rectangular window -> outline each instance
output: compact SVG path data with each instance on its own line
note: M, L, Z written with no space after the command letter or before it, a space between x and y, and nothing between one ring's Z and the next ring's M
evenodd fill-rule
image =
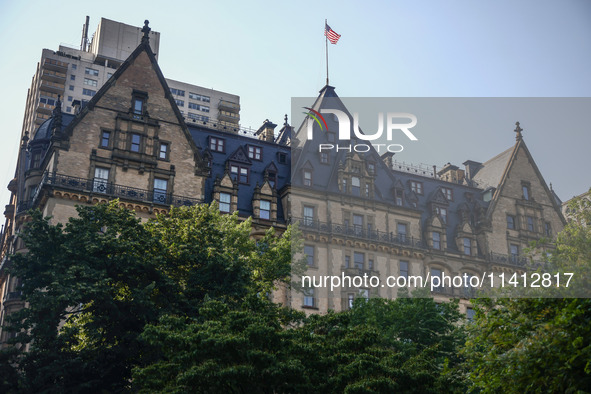
M195 103L189 102L188 105L189 109L201 110L200 109L200 105Z
M83 89L83 95L90 96L92 97L93 96L96 94L96 91L89 89Z
M71 64L71 68L72 70L76 70L77 69L77 65L75 64Z
M158 158L162 160L168 160L168 143L160 143L159 148Z
M469 321L472 321L474 319L475 315L475 310L473 308L469 307L467 307L466 310L466 316Z
M453 190L450 188L444 187L443 186L442 191L448 201L453 201Z
M205 121L205 122L209 121L209 117L205 116L204 116L190 112L189 111L188 116L191 119Z
M97 81L92 79L86 78L84 78L84 84L90 86L97 87Z
M315 300L314 296L315 290L314 288L311 288L304 290L304 307L311 307L311 308L315 307Z
M435 208L436 214L440 216L444 224L447 222L447 208L437 207Z
M166 199L167 191L167 180L155 178L154 181L154 192L153 201L157 203L163 204L167 203L167 197Z
M208 112L210 112L210 108L207 106L201 106L200 110L204 112L210 113Z
M353 293L349 293L348 296L348 307L349 309L353 308L354 302L355 297Z
M314 221L314 207L308 206L304 206L303 210L304 220L304 225L310 226L313 225Z
M374 174L375 172L375 164L373 163L368 163L367 167L369 175L370 174Z
M511 215L507 215L507 228L510 229L515 229L515 217Z
M403 205L403 190L401 189L395 189L395 199L396 205L401 206Z
M142 115L143 113L143 108L144 102L142 99L136 98L135 97L133 104L134 105L133 109L134 113L138 115Z
M314 246L309 245L305 245L304 248L304 252L306 256L307 260L307 265L310 266L314 266Z
M356 252L354 252L354 266L356 269L363 270L364 268L365 257L364 253Z
M107 131L103 131L102 134L101 138L101 142L100 147L103 148L109 148L110 146L110 142L111 132Z
M411 181L411 190L417 194L421 195L423 194L423 190L422 183L417 181Z
M327 152L321 152L320 155L320 160L322 164L329 164L329 156Z
M527 219L527 227L528 231L534 232L534 220L533 218L528 216Z
M113 75L113 73L107 73L107 79L110 79Z
M511 261L515 263L518 262L519 258L519 245L515 244L510 244L510 247Z
M39 168L40 164L41 154L41 152L37 152L33 153L31 164L31 168Z
M251 159L258 160L262 160L262 148L254 146L249 146L248 149L248 157Z
M408 228L407 224L401 223L397 223L397 236L399 241L402 242L406 242L407 238L407 232Z
M76 76L73 74L72 74L70 79L73 81L74 81Z
M69 89L70 91L74 91L74 86L73 85L69 85Z
M210 137L210 150L223 153L225 148L224 140L219 138L214 137Z
M278 162L281 164L285 164L287 161L287 155L284 153L278 153Z
M228 213L230 212L231 204L231 195L228 193L220 193L219 209L221 213L222 212Z
M350 256L346 255L345 258L345 268L349 268L351 267Z
M73 97L72 96L68 96L68 101L71 102L73 101Z
M353 226L355 234L359 235L362 233L363 229L363 215L353 214Z
M406 278L408 278L408 273L409 265L408 261L400 261L399 264L399 276Z
M249 169L245 167L235 166L237 165L231 165L231 174L234 175L237 180L241 183L248 183L249 177Z
M95 174L93 184L93 191L100 193L107 193L107 189L109 176L109 169L97 167L95 169Z
M270 219L271 205L270 201L262 200L260 200L260 213L259 217L262 219L268 220Z
M438 232L434 232L436 231L432 232L432 236L433 248L436 249L441 249L441 234Z
M374 268L374 260L372 259L368 259L368 268L369 270L373 270Z
M185 96L185 91L183 90L178 89L174 88L170 88L171 93L178 96Z
M430 272L432 278L437 277L441 279L442 273L441 269L431 268ZM432 287L434 291L440 291L438 290L442 289L441 280L439 280L438 283L436 283L430 282L432 283ZM437 284L440 286L435 286Z
M99 71L95 69L90 68L86 67L88 68L85 68L85 73L86 75L97 76L99 75Z
M139 134L135 134L135 133L131 135L131 139L130 150L133 152L138 152L139 154L140 150L141 137Z
M195 93L189 92L189 98L192 99L197 100L201 100L201 96L200 95Z
M175 99L175 104L176 102L177 106L182 107L184 106L184 101L179 99Z
M471 255L471 239L469 238L463 238L463 242L464 254L467 255Z
M530 191L528 186L526 185L522 185L523 198L526 200L529 200L530 198Z
M312 172L310 171L305 170L303 174L304 178L304 186L312 186Z
M359 196L360 194L360 179L357 177L352 177L351 180L351 193L354 195Z

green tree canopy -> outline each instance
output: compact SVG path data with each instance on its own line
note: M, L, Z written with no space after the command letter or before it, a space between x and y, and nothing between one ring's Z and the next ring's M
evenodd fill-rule
M143 225L133 213L113 203L78 207L78 217L72 218L65 224L52 224L38 212L32 212L32 219L21 234L29 253L11 256L12 274L22 280L22 296L29 306L11 316L12 329L20 333L13 341L27 345L28 351L16 357L3 356L17 363L21 378L21 390L35 392L95 391L99 389L119 391L129 388L132 366L152 362L139 335L147 324L156 322L163 314L197 318L206 300L218 300L230 308L235 308L246 299L260 297L280 282L288 281L291 258L290 230L282 237L277 237L271 229L258 243L250 237L251 222L240 220L234 215L221 215L215 205L173 209L168 216L159 216Z

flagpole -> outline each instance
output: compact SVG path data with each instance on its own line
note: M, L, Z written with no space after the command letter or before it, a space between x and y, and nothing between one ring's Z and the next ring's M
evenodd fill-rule
M326 51L325 49L326 55L326 75L327 75L326 80L326 84L328 87L329 83L329 75L328 56L328 38L326 33L327 19L325 19L325 39Z

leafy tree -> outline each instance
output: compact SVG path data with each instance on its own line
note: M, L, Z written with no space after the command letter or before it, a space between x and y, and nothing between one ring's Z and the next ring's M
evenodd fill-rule
M212 302L204 304L199 313L199 319L188 320L176 317L163 317L158 324L148 326L142 336L161 357L156 363L134 369L134 386L140 391L257 393L276 392L340 392L357 393L402 391L409 392L435 392L459 390L464 388L444 372L449 361L448 355L460 338L457 334L458 311L455 303L437 305L430 299L408 298L391 301L376 299L357 303L351 311L322 315L312 315L305 319L298 313L278 307L258 297L254 305L250 300L237 310L231 310L224 304ZM414 321L414 326L429 327L417 335L413 330L406 330L405 323Z
M591 385L591 300L587 298L549 298L532 297L515 299L505 298L479 300L475 321L469 328L468 340L463 350L466 360L465 369L474 388L486 392L588 392ZM591 208L589 200L576 200L569 207L574 216L557 238L556 249L552 254L550 262L559 272L573 272L576 285L574 294L565 289L552 294L589 296L589 270L591 259Z
M28 249L28 253L12 256L12 273L22 280L22 296L29 306L12 316L13 329L21 331L15 341L28 346L28 351L15 358L3 357L19 363L21 390L35 392L106 391L115 392L129 389L132 367L153 362L154 353L148 351L139 335L147 324L156 323L163 314L197 318L202 305L207 300L217 300L232 308L251 298L255 300L273 287L277 281L285 281L288 276L290 261L290 241L285 237L276 237L271 230L258 243L250 238L250 221L240 222L236 216L221 215L215 206L204 206L176 209L143 225L130 211L118 207L117 201L109 204L78 207L78 218L72 218L64 225L53 225L38 212L32 212L32 219L21 235ZM10 364L3 363L11 371Z

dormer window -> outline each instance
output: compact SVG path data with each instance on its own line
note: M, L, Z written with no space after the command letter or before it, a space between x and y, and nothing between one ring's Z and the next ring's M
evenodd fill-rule
M136 98L134 101L134 105L133 110L134 114L138 114L139 115L143 114L143 108L144 104L143 100Z
M225 150L225 143L224 139L219 138L215 137L210 137L210 149L211 151L223 153Z
M308 170L305 170L303 173L303 178L304 186L312 186L312 172Z
M132 103L131 111L135 119L142 119L142 116L146 114L146 104L148 96L146 92L134 91L132 97Z
M417 194L420 195L424 194L423 193L423 186L421 182L416 181L412 181L410 182L411 186L411 190Z
M235 165L231 165L231 174L241 183L243 183L248 184L249 180L249 170L247 167L243 167Z
M351 193L356 196L360 196L360 179L357 177L352 177L351 180Z
M439 207L435 207L435 213L439 216L440 216L444 224L447 223L447 209L445 208Z

